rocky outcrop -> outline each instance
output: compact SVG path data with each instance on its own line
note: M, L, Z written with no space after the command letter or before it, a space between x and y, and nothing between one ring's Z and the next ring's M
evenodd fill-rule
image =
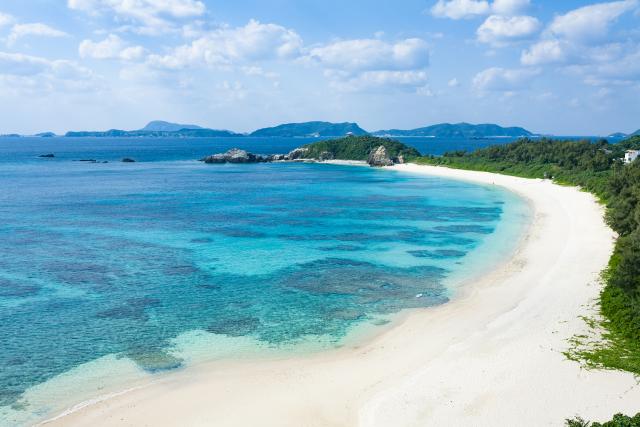
M382 144L380 146L371 151L367 161L370 166L375 167L392 166L394 163L392 159L389 156L386 149Z
M55 155L52 153L48 153L50 154L44 154L37 156L40 158L55 158Z
M125 157L120 161L127 163L132 163L137 161L135 160L134 159Z
M267 161L269 160L269 158L256 155L243 150L237 148L233 148L224 153L215 154L202 158L201 161L212 164L221 163L255 163Z
M268 156L268 159L271 161L284 161L288 160L288 156L283 154L276 154Z
M293 150L287 155L286 156L287 160L295 160L304 159L308 153L309 149L305 147L301 147Z

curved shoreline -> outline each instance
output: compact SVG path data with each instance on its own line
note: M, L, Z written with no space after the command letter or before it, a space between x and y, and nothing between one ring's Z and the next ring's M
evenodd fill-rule
M637 412L640 390L631 374L606 371L585 371L562 355L570 337L586 328L579 316L591 313L588 307L599 293L598 274L605 267L613 247L613 234L604 223L601 208L590 194L540 181L491 174L403 164L397 170L500 185L529 199L535 214L529 232L511 260L469 286L450 303L412 313L384 334L362 345L314 355L283 360L214 362L168 375L143 388L104 400L47 423L46 425L84 426L119 425L313 426L464 425L562 425L564 419L577 414L589 419L606 419L616 412Z

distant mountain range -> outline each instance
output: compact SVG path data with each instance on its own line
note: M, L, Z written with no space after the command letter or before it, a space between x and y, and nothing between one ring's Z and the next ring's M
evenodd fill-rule
M260 129L251 133L250 136L255 137L322 137L343 136L351 134L358 136L367 134L367 131L364 130L355 123L335 123L316 121L311 122L283 124L278 126Z
M504 127L494 124L481 124L475 125L467 123L459 123L455 124L445 123L409 130L390 129L373 132L372 135L377 136L433 137L444 138L478 138L501 137L511 137L532 136L532 132L520 127Z
M379 136L412 137L463 138L471 139L499 137L516 137L533 136L531 132L521 127L504 127L494 124L444 123L408 130L393 129L368 132L355 123L350 122L336 123L317 121L283 124L276 126L259 129L250 133L237 133L232 131L206 128L191 124L181 124L158 120L149 122L146 126L138 130L125 130L113 129L105 131L69 131L63 136L70 137L181 137L185 138L202 137L241 137L245 136L256 137L337 137L350 135L359 136L366 135ZM52 137L57 136L52 132L44 132L34 135L40 137ZM622 134L612 134L612 138ZM640 134L639 130L632 135Z
M627 134L622 132L618 132L608 135L607 138L625 138L637 136L640 136L640 129L630 134Z
M629 136L630 135L620 132L616 132L618 133L614 133L607 136L607 138L614 138L616 139L621 138L625 138Z
M151 121L143 129L130 131L114 129L106 131L70 131L65 134L66 137L182 137L186 138L195 137L229 137L242 136L244 135L226 130L219 130L203 128L196 125L186 125L173 123L162 121Z
M183 130L199 130L204 128L197 125L181 124L172 123L158 120L149 122L145 127L141 129L142 131L163 132L177 132Z

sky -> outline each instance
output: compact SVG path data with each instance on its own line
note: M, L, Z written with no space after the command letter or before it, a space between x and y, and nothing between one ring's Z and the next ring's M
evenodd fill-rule
M522 126L534 132L562 135L605 135L615 132L632 132L640 128L640 0L601 2L567 0L177 0L1 0L0 11L0 133L28 134L45 131L138 129L155 119L244 132L281 123L315 120L358 122L366 130L415 128L442 122L497 123L506 126Z

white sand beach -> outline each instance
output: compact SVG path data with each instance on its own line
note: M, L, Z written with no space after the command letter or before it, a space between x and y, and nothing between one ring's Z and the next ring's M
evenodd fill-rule
M640 411L640 387L630 373L585 370L563 356L568 338L586 329L580 316L594 313L591 307L600 290L599 273L606 265L613 247L614 233L604 224L603 209L590 194L539 180L529 180L492 174L413 165L399 165L398 170L504 186L529 200L534 211L533 223L513 258L475 283L469 283L457 298L442 306L414 311L396 326L360 346L285 360L218 362L196 366L164 376L143 386L98 402L46 423L50 426L252 426L562 426L565 418L578 414L589 420L607 420L616 412L634 414Z

